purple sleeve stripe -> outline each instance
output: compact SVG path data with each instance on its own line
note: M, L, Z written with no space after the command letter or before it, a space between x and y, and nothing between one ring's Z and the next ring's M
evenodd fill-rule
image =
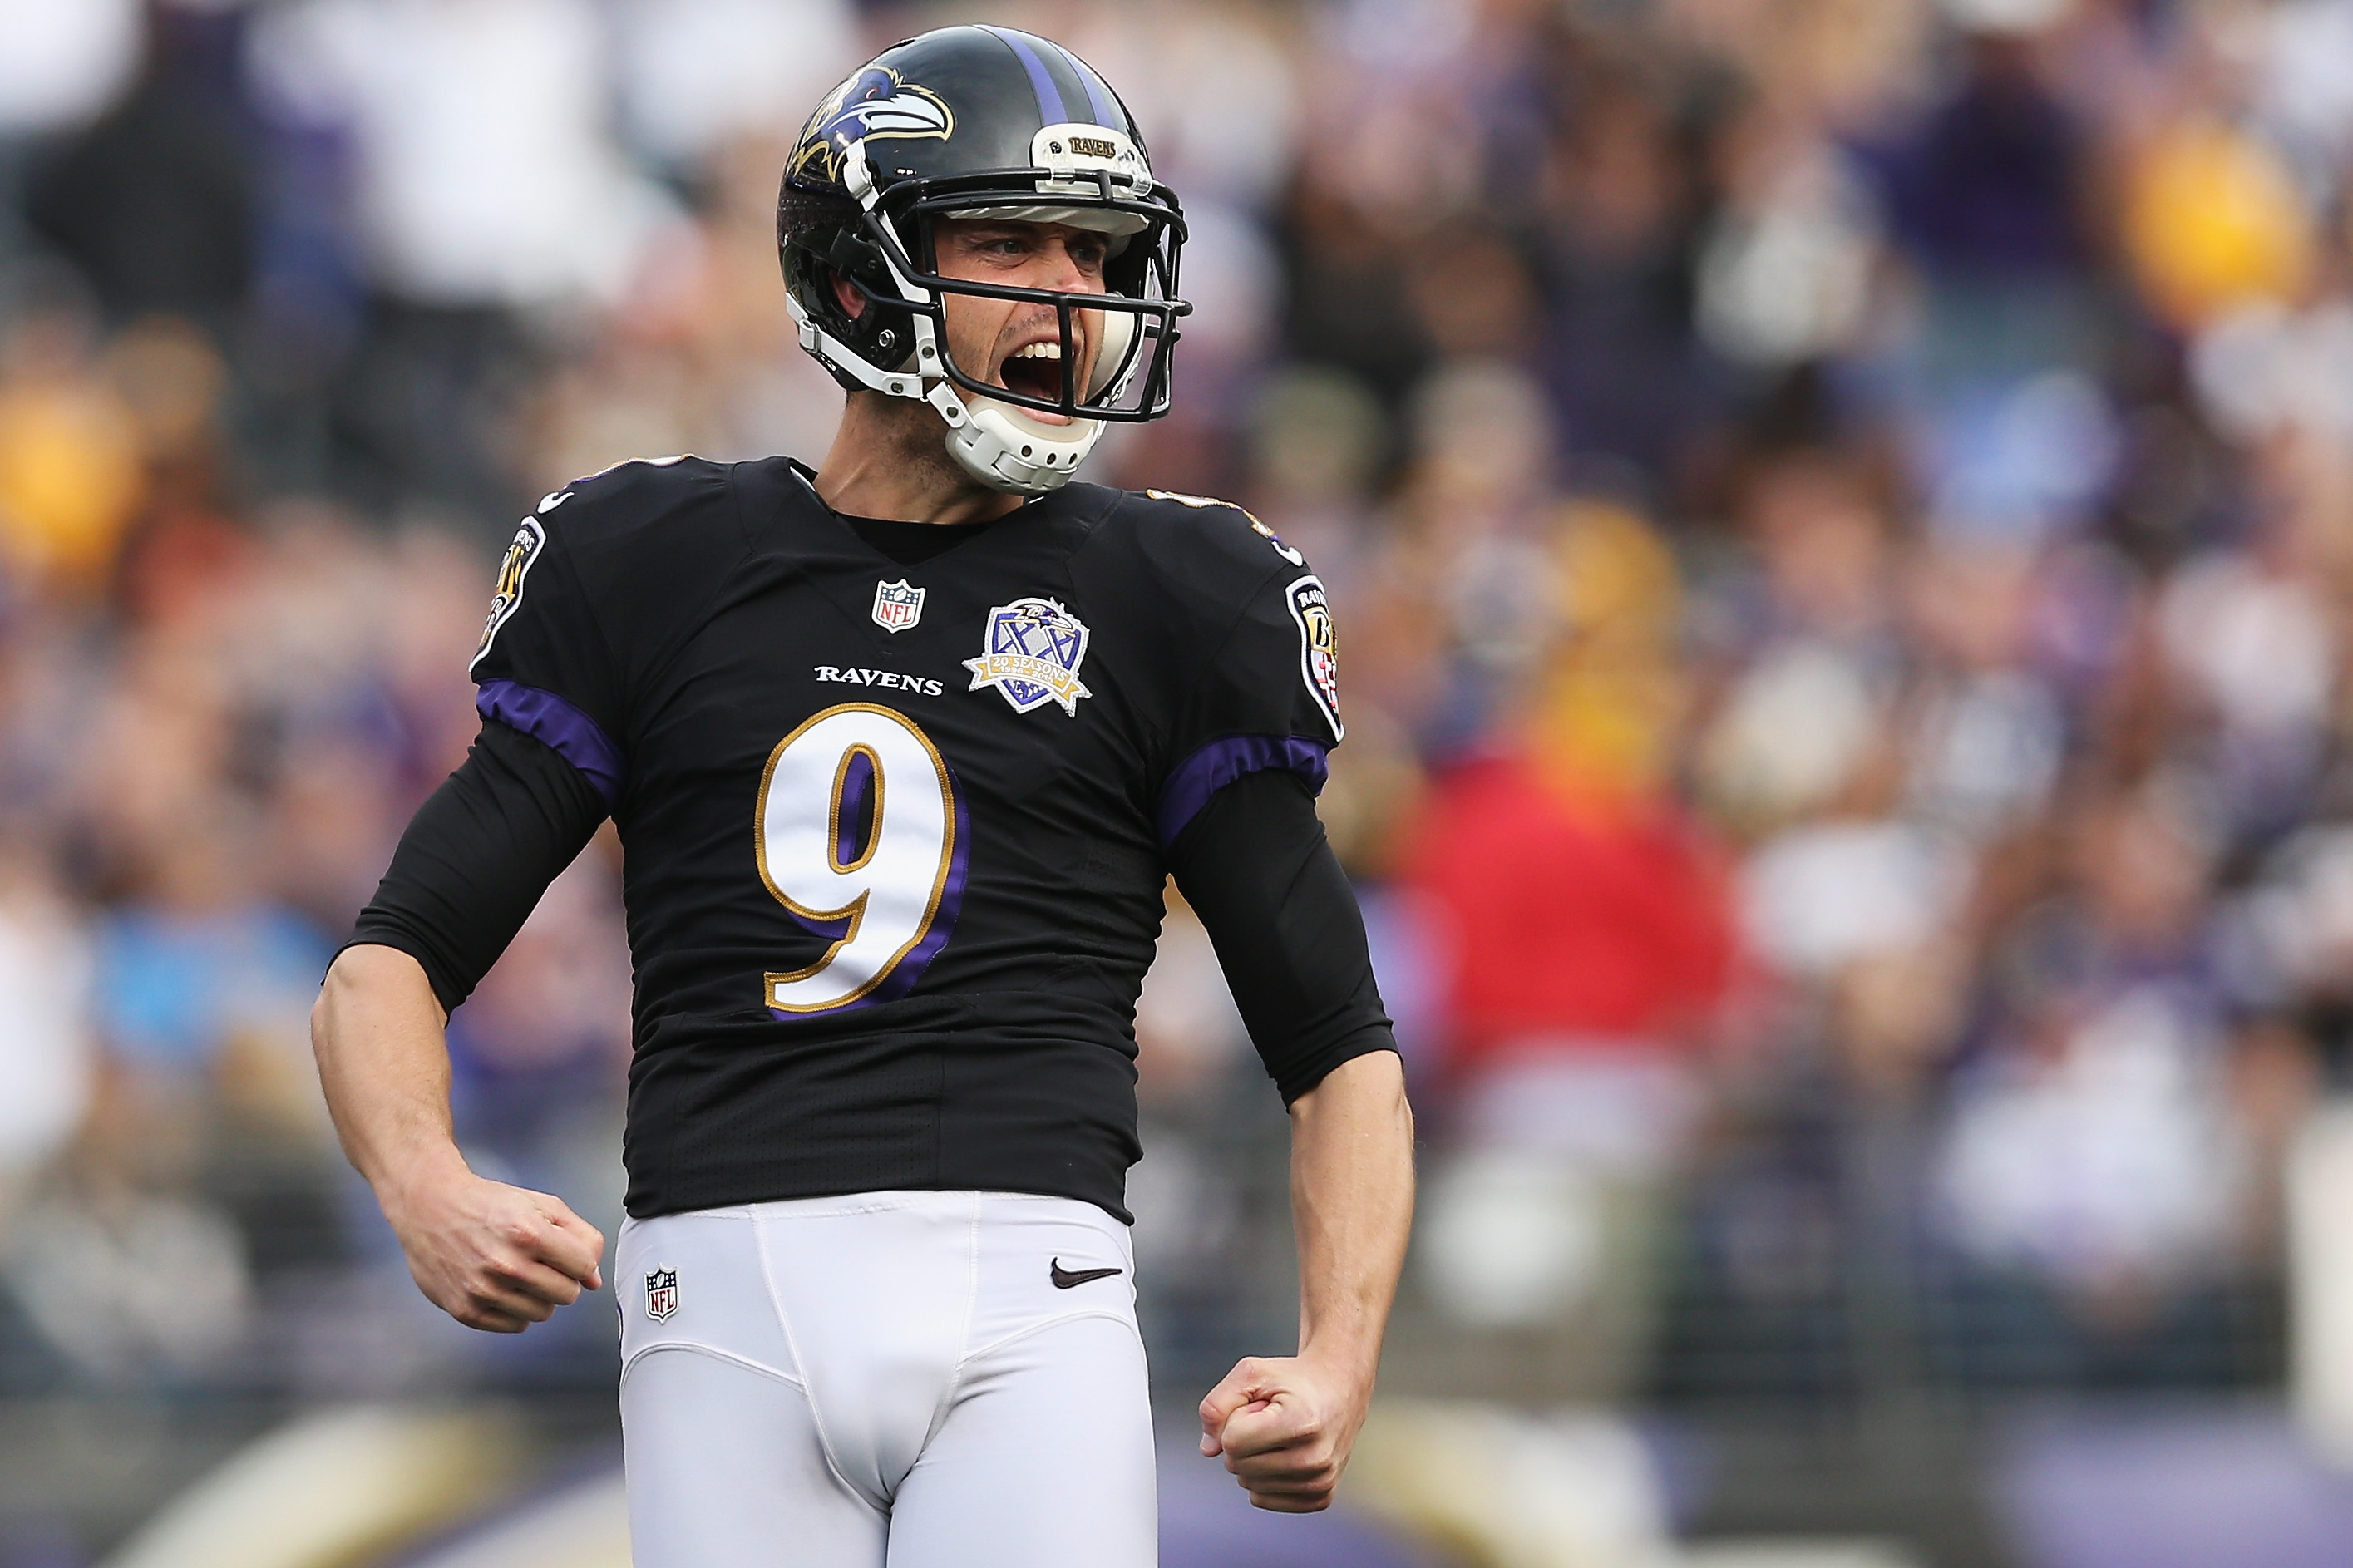
M1043 124L1069 123L1070 117L1064 107L1061 94L1028 36L1009 28L989 26L983 27L1008 46L1024 66L1037 99Z
M1268 769L1285 769L1306 778L1313 793L1320 794L1328 775L1328 745L1299 736L1241 735L1224 737L1203 745L1170 772L1161 790L1156 816L1156 830L1161 847L1166 849L1220 788L1249 773Z
M574 765L597 790L609 809L617 805L626 769L622 754L594 720L558 695L503 679L481 683L475 706L485 720L495 720L541 742Z

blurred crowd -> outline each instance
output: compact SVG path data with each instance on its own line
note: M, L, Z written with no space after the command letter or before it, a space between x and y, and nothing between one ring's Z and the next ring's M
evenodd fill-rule
M1607 1402L1836 1396L1872 1387L2187 1387L2276 1377L2279 1151L2353 1039L2353 0L1041 0L989 13L1065 40L1124 90L1190 220L1176 414L1107 438L1089 478L1232 498L1309 554L1338 608L1348 730L1323 808L1366 913L1424 1121L1426 1194L1388 1379L1403 1393ZM792 343L773 258L780 152L814 100L867 52L970 8L782 0L0 0L0 1387L370 1389L610 1374L601 1315L493 1345L435 1323L334 1149L307 1060L306 1008L407 815L462 754L475 724L464 668L512 520L545 489L634 455L823 456L840 395ZM1158 1372L1186 1383L1287 1334L1281 1121L1196 921L1176 903L1136 1022L1149 1151L1134 1181ZM461 1138L478 1164L613 1219L628 984L609 833L560 882L453 1028Z

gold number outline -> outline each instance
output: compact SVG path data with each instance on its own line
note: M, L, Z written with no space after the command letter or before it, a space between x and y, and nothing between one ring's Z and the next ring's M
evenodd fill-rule
M854 1005L881 985L923 940L936 918L955 861L958 826L953 778L940 752L920 727L902 714L878 704L857 702L835 705L811 716L776 743L765 765L754 803L754 831L755 864L765 889L787 911L806 921L828 923L847 920L847 926L815 963L791 973L764 973L765 1005L776 1012L797 1014L825 1012ZM849 994L818 1004L788 1005L776 1000L776 987L814 977L831 964L837 955L858 933L869 895L863 892L842 909L828 911L809 909L786 895L771 876L765 855L766 809L774 774L786 751L809 731L832 717L852 711L875 713L902 727L923 747L933 763L944 806L944 838L937 868L923 918L909 939L866 981ZM850 751L864 749L873 760L877 809L866 855L858 863L861 867L871 858L883 830L881 810L883 773L879 753L853 744L837 765L829 823L839 823L839 790ZM827 847L828 863L839 841L836 829Z

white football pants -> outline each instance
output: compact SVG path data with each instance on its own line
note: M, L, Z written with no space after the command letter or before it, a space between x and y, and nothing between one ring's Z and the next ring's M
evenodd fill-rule
M883 1192L693 1212L623 1224L614 1284L623 1320L621 1406L635 1568L1152 1568L1156 1561L1156 1507L1145 1355L1134 1319L1134 1261L1127 1228L1098 1207L1077 1200L976 1192Z

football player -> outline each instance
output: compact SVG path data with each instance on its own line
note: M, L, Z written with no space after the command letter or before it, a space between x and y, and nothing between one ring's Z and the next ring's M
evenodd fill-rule
M443 1024L607 816L619 828L635 984L626 1219L615 1258L632 1542L639 1568L1137 1566L1155 1560L1152 1440L1123 1184L1137 1146L1132 1018L1171 873L1208 928L1253 1038L1290 1110L1302 1305L1297 1354L1246 1359L1201 1402L1202 1443L1265 1509L1324 1508L1365 1415L1410 1211L1410 1117L1356 904L1312 809L1341 728L1331 606L1301 555L1231 505L1071 482L1106 425L1166 410L1185 220L1119 98L1068 50L1019 31L964 26L901 43L846 80L807 121L782 184L779 248L800 342L849 391L839 437L817 470L791 460L629 462L548 495L514 536L473 665L483 728L466 763L419 811L322 994L313 1035L335 1122L431 1300L470 1327L516 1332L601 1284L602 1237L559 1200L475 1176L452 1142Z

